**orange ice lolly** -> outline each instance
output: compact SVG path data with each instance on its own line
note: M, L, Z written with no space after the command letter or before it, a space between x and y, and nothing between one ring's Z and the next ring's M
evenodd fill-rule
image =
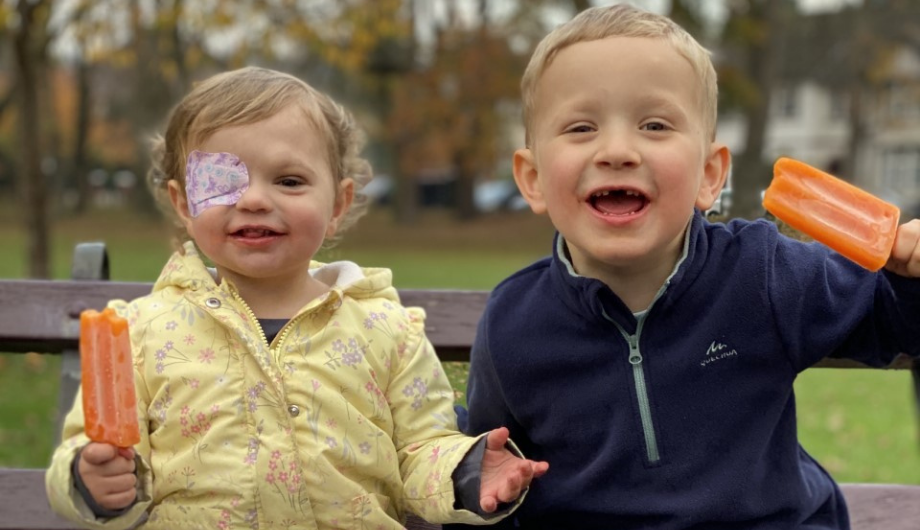
M895 239L900 213L898 208L846 182L799 161L787 158L779 158L774 165L774 177L763 198L763 207L790 226L806 234L867 269L875 272L887 262Z
M94 310L82 311L80 319L80 343L82 392L86 434L92 441L109 443L118 447L131 447L140 442L132 357L127 321L119 316L109 307L100 313Z

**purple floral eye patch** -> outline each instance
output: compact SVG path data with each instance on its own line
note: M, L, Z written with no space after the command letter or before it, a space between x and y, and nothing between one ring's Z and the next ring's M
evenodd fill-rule
M248 188L249 184L249 175L245 164L241 162L237 156L229 153L212 153L195 150L189 154L186 169L186 193L190 215L197 218L204 209L218 205L235 205Z

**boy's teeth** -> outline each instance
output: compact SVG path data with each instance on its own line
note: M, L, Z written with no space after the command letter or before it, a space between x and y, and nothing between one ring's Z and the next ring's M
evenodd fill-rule
M632 196L636 197L641 196L639 192L632 190L622 190L621 192L628 196ZM592 195L595 197L602 197L607 196L612 192L609 190L602 190L604 191L596 192Z

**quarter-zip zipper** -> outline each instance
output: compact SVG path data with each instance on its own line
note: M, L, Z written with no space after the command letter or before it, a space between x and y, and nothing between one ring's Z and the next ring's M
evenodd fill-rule
M682 252L671 273L660 287L645 311L637 316L637 327L634 336L628 333L602 309L602 316L614 325L626 340L629 347L629 354L628 361L632 366L633 377L645 442L648 462L654 464L661 459L656 433L652 416L640 345L641 333L646 319L653 306L663 295L670 285L671 281L688 255L690 238L693 221L691 216L685 231ZM556 255L565 266L569 274L573 277L580 277L566 256L564 239L560 235L556 241Z
M639 340L641 325L644 321L643 317L635 335L626 335L624 331L620 329L626 338L630 348L629 361L633 368L633 374L636 388L636 392L646 445L648 459L652 463L657 462L660 458L655 430L650 407L646 382L642 363L643 359L639 347Z
M642 315L639 319L635 334L630 334L604 311L603 316L617 328L625 339L629 347L628 361L632 366L632 371L646 449L647 458L650 463L657 463L660 457L656 434L648 394L643 365L643 359L640 349L639 342L646 315Z

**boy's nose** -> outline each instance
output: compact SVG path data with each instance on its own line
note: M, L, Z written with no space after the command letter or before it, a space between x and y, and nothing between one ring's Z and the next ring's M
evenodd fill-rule
M640 165L642 160L641 156L628 134L620 133L611 133L603 136L594 161L596 166L617 169L627 169L636 167Z
M251 179L248 189L242 195L236 205L237 209L249 211L267 211L271 210L271 201L269 196L270 186L256 181L256 179Z

